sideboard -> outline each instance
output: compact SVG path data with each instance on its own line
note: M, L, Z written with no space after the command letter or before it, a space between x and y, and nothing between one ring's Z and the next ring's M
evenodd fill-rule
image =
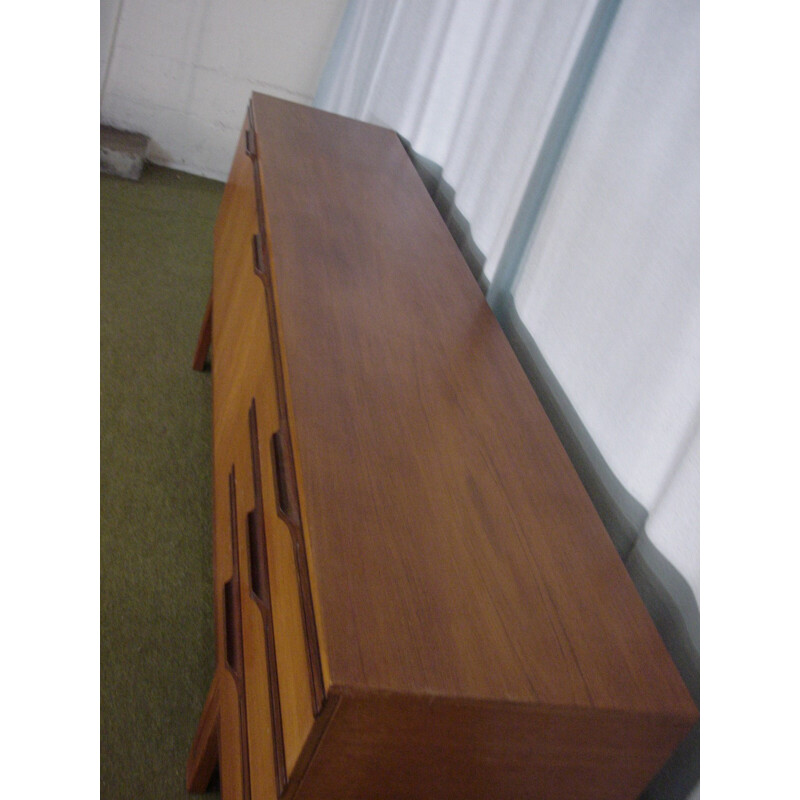
M223 797L357 800L548 798L636 798L698 719L698 713L548 418L397 135L390 130L255 93L248 110L215 227L212 292L194 364L199 368L212 347L215 672L186 769L188 789L202 792L218 763Z

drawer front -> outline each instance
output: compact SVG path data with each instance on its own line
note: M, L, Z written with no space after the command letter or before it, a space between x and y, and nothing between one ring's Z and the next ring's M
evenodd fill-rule
M251 401L250 407L231 434L218 443L217 451L230 465L227 476L227 521L218 513L217 518L221 635L219 664L230 662L230 602L225 599L232 585L228 575L237 574L243 682L246 686L246 724L249 755L249 770L254 797L281 797L312 733L315 717L312 680L295 541L289 526L280 517L280 493L275 466L277 453L272 443L277 430L277 414L273 395L263 395L263 388ZM216 508L221 510L223 489L218 485ZM221 467L214 470L220 478L223 471Z
M254 512L250 520L250 534L246 556L249 570L251 597L269 609L273 621L275 642L274 660L281 711L285 776L290 777L312 728L316 711L313 693L313 678L311 670L311 653L304 616L302 590L295 540L290 529L279 515L279 479L277 475L275 441L277 429L270 424L269 402L253 399L248 416L255 495ZM269 665L269 658L264 662L262 649L261 663Z
M236 431L236 459L233 467L235 502L235 528L238 534L233 540L237 549L236 561L240 565L238 591L241 613L243 670L246 677L246 724L248 741L250 778L254 797L271 798L279 796L286 782L280 695L277 683L274 628L267 590L269 583L266 562L255 562L250 555L257 543L255 539L256 530L257 504L249 448L249 434L246 416Z
M234 471L230 471L229 478L227 539L230 545L228 569L221 574L221 578L215 590L215 603L219 611L222 652L218 664L218 672L220 676L220 778L222 793L226 800L249 800L251 792L250 763L246 696L247 692L244 658L244 640L240 596L241 575L238 554L238 537Z

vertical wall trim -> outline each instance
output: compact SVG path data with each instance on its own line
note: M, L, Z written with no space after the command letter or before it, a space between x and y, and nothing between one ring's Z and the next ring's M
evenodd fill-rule
M335 64L338 68L346 54L350 33L356 23L358 13L360 9L357 9L355 0L350 0L346 5L330 50L327 61L318 82L313 101L313 106L317 108L323 108L330 99L333 92L333 77L336 70L331 66Z
M536 225L573 127L620 4L622 0L598 0L597 4L551 121L500 258L487 294L487 300L497 316L501 316L503 302L512 302L511 292L527 248L533 236Z
M386 44L390 39L396 26L397 21L402 2L395 2L391 7L389 18L382 33L382 45L378 54L377 60L373 67L372 74L367 89L361 101L357 114L357 118L362 119L368 119L366 116L366 111L375 89L377 83L377 79L383 67L388 49Z
M101 88L101 112L102 114L103 103L106 87L115 50L117 34L123 6L125 0L119 0L116 13L108 57L106 64L105 71Z

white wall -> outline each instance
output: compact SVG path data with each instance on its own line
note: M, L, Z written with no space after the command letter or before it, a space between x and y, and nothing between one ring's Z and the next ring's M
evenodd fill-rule
M250 94L254 90L310 105L346 4L346 0L128 0L101 0L101 122L150 136L150 159L157 163L220 180L226 179Z

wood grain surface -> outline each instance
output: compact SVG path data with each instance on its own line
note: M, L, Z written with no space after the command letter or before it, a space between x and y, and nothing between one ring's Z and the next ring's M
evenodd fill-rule
M219 732L220 722L219 671L215 670L211 686L208 692L187 761L186 776L186 788L188 793L201 793L206 791L213 772L219 765Z
M229 522L227 518L228 473L233 465L237 476L238 538L238 561L243 565L240 583L245 665L248 687L247 703L251 769L254 786L284 786L306 744L314 721L314 705L294 538L286 522L279 515L270 441L281 428L277 381L264 281L256 272L253 239L260 229L253 166L246 154L244 132L239 143L215 229L213 304L214 367L212 373L213 387L215 515L215 584L222 585L233 573ZM263 575L268 595L253 593L252 575ZM217 612L218 654L223 652L221 614ZM255 548L251 546L249 520L257 521ZM273 729L276 719L281 720L281 731ZM260 563L251 563L256 550Z
M244 660L244 647L240 599L237 518L234 469L228 474L228 523L219 528L220 538L230 542L231 573L229 578L220 587L223 652L223 656L218 668L219 680L220 710L219 750L220 783L226 800L237 798L250 800L251 793L247 727L247 697Z
M436 800L504 800L634 800L685 734L685 722L650 713L534 706L500 701L485 702L373 692L363 693L332 688L329 697L339 704L295 796L296 800L335 798L342 800Z
M327 684L363 689L671 715L686 722L697 712L546 415L476 283L394 132L256 94L253 105L280 339L302 513Z

